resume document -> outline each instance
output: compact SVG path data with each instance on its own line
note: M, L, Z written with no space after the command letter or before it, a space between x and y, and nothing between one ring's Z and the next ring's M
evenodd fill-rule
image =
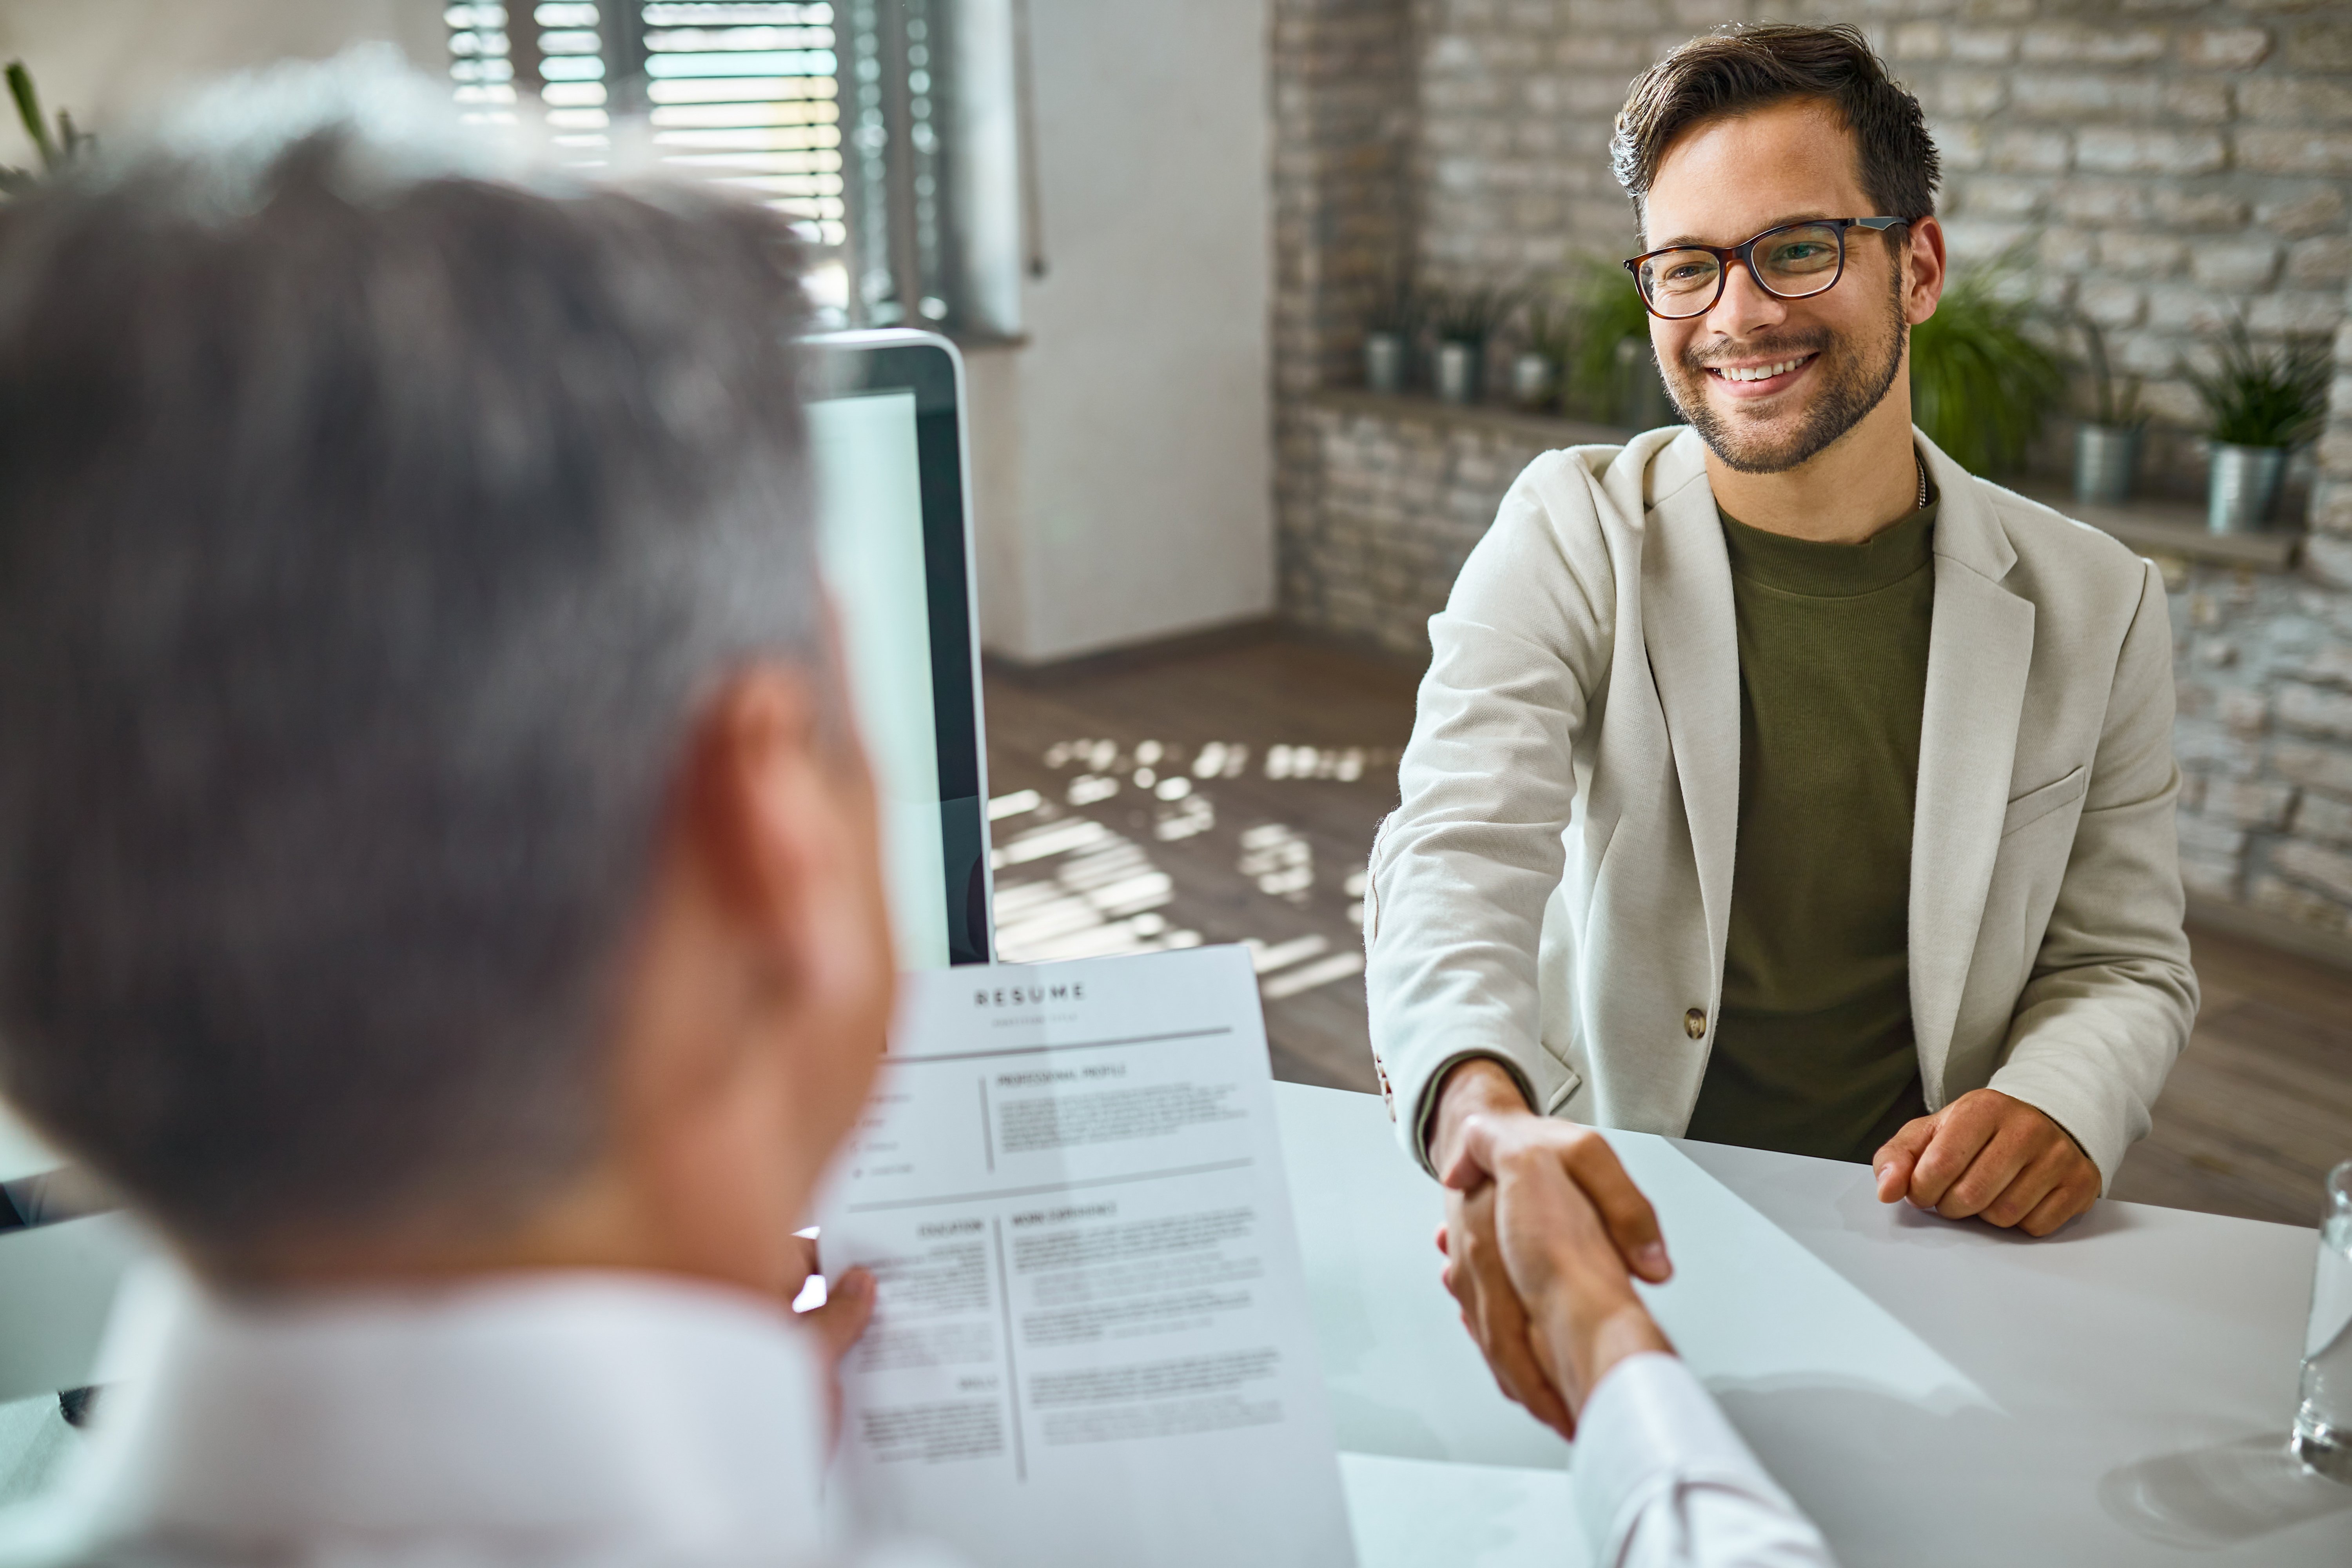
M868 1115L828 1190L820 1243L828 1273L862 1264L877 1277L876 1318L844 1368L845 1426L832 1492L845 1529L939 1539L984 1568L1139 1568L1247 1562L1344 1568L1354 1561L1277 1139L1258 991L1246 951L1228 946L1056 964L934 970L907 977L895 1037Z

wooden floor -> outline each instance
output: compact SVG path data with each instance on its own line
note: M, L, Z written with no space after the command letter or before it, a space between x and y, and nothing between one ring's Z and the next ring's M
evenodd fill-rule
M986 686L1000 949L1006 959L1025 960L1247 941L1257 952L1275 1071L1284 1079L1370 1091L1375 1086L1366 1036L1360 935L1361 870L1376 824L1395 801L1395 760L1411 730L1414 674L1393 664L1302 641L1270 637L1220 648L1139 656L1042 674L991 669ZM2113 1195L2165 1205L2314 1226L2324 1171L2352 1152L2352 975L2212 932L2191 932L2206 1004L2195 1034L2156 1111L2154 1132L2127 1157Z
M2204 996L2197 1026L2155 1110L2153 1132L2129 1153L2110 1194L2117 1198L2310 1226L2319 1223L2322 1180L2334 1163L2352 1157L2352 975L2218 932L2191 928L2192 950Z
M1001 956L1020 961L1213 942L1248 942L1256 947L1275 1069L1284 1079L1370 1091L1376 1089L1366 1034L1360 929L1362 869L1377 822L1396 803L1395 762L1412 726L1413 678L1393 667L1300 642L1270 642L1066 676L1015 677L992 670L986 689L992 810L1026 806L995 820L997 923Z

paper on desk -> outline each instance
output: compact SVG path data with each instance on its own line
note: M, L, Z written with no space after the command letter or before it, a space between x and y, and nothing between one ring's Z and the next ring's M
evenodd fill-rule
M1211 948L1050 965L940 970L907 976L889 1058L866 1120L823 1205L821 1248L828 1273L860 1263L877 1274L877 1316L844 1371L845 1420L834 1500L858 1531L930 1536L959 1548L982 1568L1165 1568L1240 1561L1341 1568L1354 1562L1276 1132L1258 993L1245 950Z
M1585 1568L1593 1561L1578 1519L1567 1468L1540 1468L1450 1463L1348 1451L1340 1458L1350 1516L1362 1548L1361 1568Z

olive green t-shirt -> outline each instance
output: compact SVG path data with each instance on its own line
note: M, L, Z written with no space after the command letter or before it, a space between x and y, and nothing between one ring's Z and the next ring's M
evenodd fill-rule
M1722 517L1732 576L1741 689L1740 803L1724 982L1711 1055L1687 1134L1696 1139L1864 1162L1908 1119L1926 1113L1909 1015L1907 918L1912 826L1934 586L1933 501L1860 544L1819 543L1767 532Z

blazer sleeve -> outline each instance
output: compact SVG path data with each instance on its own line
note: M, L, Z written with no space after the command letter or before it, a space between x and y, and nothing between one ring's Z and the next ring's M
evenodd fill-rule
M2173 752L2174 683L2169 614L2155 564L2143 562L2143 594L2121 648L2106 714L2070 858L2033 969L2016 1006L2001 1065L1990 1086L2040 1108L2064 1127L2098 1167L2105 1191L2130 1145L2149 1131L2151 1109L2192 1027L2200 995L2183 926L2186 904L2179 868L2175 805L2180 782Z
M1599 525L1595 476L1577 452L1540 457L1516 482L1457 578L1444 610L1431 619L1432 665L1419 689L1415 727L1400 765L1401 803L1375 839L1366 896L1367 987L1372 1047L1406 1150L1428 1170L1423 1137L1433 1088L1449 1068L1473 1056L1502 1061L1538 1110L1563 1073L1540 1047L1538 955L1545 909L1563 873L1563 838L1577 791L1573 757L1596 691L1606 682L1615 583Z

